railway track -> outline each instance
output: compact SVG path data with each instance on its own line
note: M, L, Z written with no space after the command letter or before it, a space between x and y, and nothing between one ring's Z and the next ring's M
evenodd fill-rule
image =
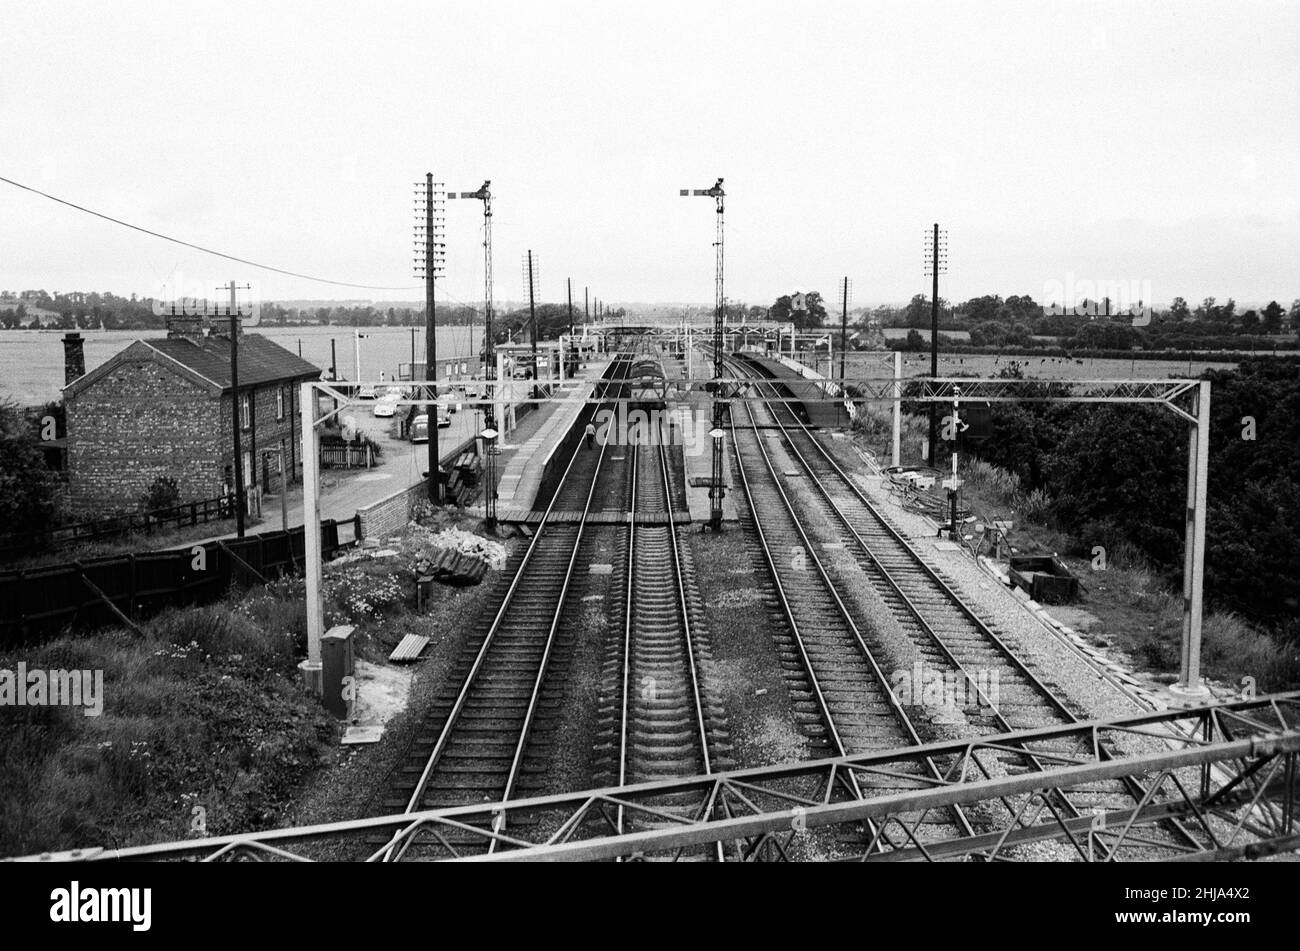
M623 558L622 624L611 630L605 661L602 696L601 747L608 751L604 773L617 784L665 780L709 773L729 765L727 722L720 706L709 701L706 671L712 659L701 623L703 611L693 582L688 549L680 543L674 517L676 499L662 429L645 445L629 445L628 494L625 503L629 514ZM663 815L654 817L617 811L612 821L619 832L661 826L671 817L696 818L682 803L667 799L653 804ZM725 859L721 846L674 856L679 859Z
M512 799L519 788L534 735L553 728L563 696L563 669L554 669L558 634L569 603L586 531L586 516L598 494L607 445L594 454L580 440L567 464L561 483L522 556L518 558L486 633L461 659L459 687L440 695L408 755L409 765L397 783L406 812L442 806ZM549 522L550 513L574 506L579 498L582 517L578 522ZM627 368L627 359L616 360L604 392L616 389ZM443 836L436 846L443 854L459 845ZM420 849L419 839L412 839L401 850ZM401 857L390 850L388 859Z
M732 416L731 435L741 486L776 593L778 605L788 627L806 695L794 697L796 709L804 714L800 725L820 743L824 755L833 756L918 745L921 738L898 700L815 546L804 529L793 502L783 486L765 442L771 436L758 430L752 408L746 405L749 427L737 427ZM959 808L942 812L906 815L901 825L882 829L870 824L862 831L875 851L911 846L924 847L924 843L971 834L971 825ZM852 773L844 779L849 793L857 797L905 792L917 786L899 782L899 775L862 777ZM915 764L915 775L936 779L941 775L935 763Z
M835 542L849 552L912 645L925 668L936 674L964 700L961 708L943 707L946 721L965 735L984 736L1055 724L1074 724L1080 719L1058 692L1058 687L1035 675L996 632L991 623L963 600L943 573L927 562L895 526L873 504L821 444L788 403L745 402L751 425L770 427L785 453L803 472L811 491L800 494L799 509L805 518L817 512L834 526ZM1147 791L1134 781L1113 782L1061 796L1055 805L1073 817L1099 810L1120 808L1141 800ZM1008 751L993 768L1017 772L1043 767L1039 759ZM1145 842L1157 855L1171 840L1190 841L1191 837L1173 822L1164 830L1168 839ZM777 395L777 384L764 380L758 389ZM733 361L740 374L754 376L752 367ZM869 653L880 650L868 634L863 649ZM1059 756L1074 757L1079 749L1061 748Z

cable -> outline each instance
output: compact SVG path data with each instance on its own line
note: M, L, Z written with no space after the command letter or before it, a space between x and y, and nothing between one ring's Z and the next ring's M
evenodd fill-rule
M208 248L147 229L93 210L4 177L0 175L0 181L88 214L142 233L212 255L260 269L314 282L358 289L393 291L398 290L419 290L424 285L394 286L379 286L338 281L321 278L262 264Z

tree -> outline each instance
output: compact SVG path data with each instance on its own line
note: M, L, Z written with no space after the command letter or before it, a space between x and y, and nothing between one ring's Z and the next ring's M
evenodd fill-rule
M0 399L0 523L6 532L23 533L42 531L50 526L59 508L58 480L54 473L46 467L43 455L38 445L40 434L33 423L13 401Z
M1098 406L1076 413L1075 424L1067 428L1045 467L1049 495L1054 499L1053 511L1065 529L1074 532L1086 549L1098 544L1109 547L1126 538L1159 564L1176 564L1182 553L1186 455L1184 430L1168 411L1150 406Z
M1180 322L1190 319L1190 310L1186 301L1183 297L1175 297L1173 300L1169 309L1169 315L1175 321Z
M968 322L975 324L998 320L1002 311L1002 303L1001 298L995 295L986 295L981 297L971 299L961 306L961 311Z
M828 315L819 292L814 291L804 294L804 310L793 310L791 295L784 295L778 298L769 311L770 318L780 323L793 322L797 330L822 326Z
M1260 326L1260 318L1256 311L1250 310L1241 315L1240 324L1242 332L1249 334L1257 332Z
M968 335L972 346L991 346L1003 343L1004 337L1004 327L995 321L986 321L971 328Z
M911 300L904 311L904 325L910 327L929 327L931 320L931 306L928 298L923 294L916 294Z
M923 351L926 347L925 338L915 329L909 329L906 337L904 349L911 351Z
M1285 312L1275 299L1264 308L1262 321L1264 332L1274 334L1281 332L1283 319Z

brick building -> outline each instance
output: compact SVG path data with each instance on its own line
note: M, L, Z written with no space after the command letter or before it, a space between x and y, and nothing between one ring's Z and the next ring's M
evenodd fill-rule
M82 343L71 334L65 341L68 380L63 390L67 421L67 465L71 503L79 509L128 507L134 504L160 475L175 479L183 501L217 498L234 485L230 335L207 332L204 318L173 318L166 337L137 340L94 370L77 375ZM275 493L280 488L276 457L263 451L283 449L291 481L301 481L301 411L298 387L304 381L319 379L320 369L262 336L240 333L238 347L241 446L245 486Z

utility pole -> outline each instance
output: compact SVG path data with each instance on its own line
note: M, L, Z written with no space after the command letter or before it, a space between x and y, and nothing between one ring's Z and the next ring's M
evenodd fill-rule
M939 284L939 275L946 271L947 260L946 253L946 233L941 233L938 223L934 223L932 234L927 235L927 249L930 253L926 263L928 273L932 278L931 335L931 380L937 378L938 342ZM935 467L937 462L937 402L929 404L929 419L928 462L931 467Z
M567 303L569 328L568 333L568 347L570 351L575 347L573 342L574 332L572 288L571 278L566 278ZM561 356L563 360L568 360L568 352Z
M533 367L532 376L533 381L532 390L532 398L537 398L539 390L540 370L538 362L537 339L537 328L534 289L535 273L531 248L527 253L527 280L530 316L530 335Z
M436 320L436 303L435 286L436 278L443 275L445 267L445 219L444 210L445 192L442 183L434 183L432 173L426 173L425 182L416 182L415 275L424 278L426 295L425 306L425 378L426 396L431 400L426 411L428 416L427 471L427 496L432 503L440 504L443 500L438 432ZM414 384L415 332L412 328L412 376Z
M230 345L232 404L233 470L235 485L237 537L243 539L245 532L246 495L244 483L243 452L241 425L241 408L238 372L238 344L240 315L237 300L237 290L250 289L250 285L239 285L233 280L220 289L228 289L230 297L228 306Z
M849 291L849 278L845 276L843 282L841 336L840 364L841 395L843 395L845 376L845 357L847 345L847 310Z
M584 286L584 324L590 324L591 317L590 312L589 287Z
M331 380L336 381L338 377L337 370L336 343L335 338L331 337L330 341L331 347Z
M426 233L431 244L430 251L433 266L426 268L426 379L430 384L430 396L434 401L429 407L428 434L428 494L431 502L439 505L442 501L442 486L438 440L438 424L439 408L437 404L437 364L435 279L438 271L437 262L438 249L435 222L434 184L431 173L426 173Z

